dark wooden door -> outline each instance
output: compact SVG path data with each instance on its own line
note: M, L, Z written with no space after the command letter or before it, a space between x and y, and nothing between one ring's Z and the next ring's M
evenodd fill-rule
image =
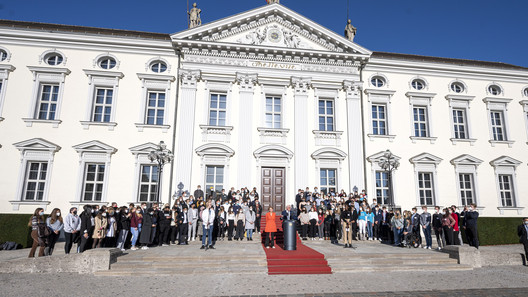
M263 167L261 176L262 176L261 184L262 186L262 201L264 209L264 212L267 212L269 206L273 207L275 212L283 212L285 205L285 168L277 168Z

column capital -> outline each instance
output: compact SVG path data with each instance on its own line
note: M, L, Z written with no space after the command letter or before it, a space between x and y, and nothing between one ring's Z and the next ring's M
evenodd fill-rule
M181 69L180 72L180 76L182 85L180 85L184 88L194 88L195 90L197 82L201 79L201 71L199 70L189 70Z
M240 91L243 92L243 91L248 92L253 92L253 89L256 84L258 84L258 74L256 73L243 73L237 72L236 75L236 82L240 87Z
M359 98L363 87L363 82L359 81L355 81L345 80L343 82L343 89L346 93L347 95L347 99L350 98Z
M308 90L312 87L311 82L311 78L309 77L291 77L291 86L294 90L295 91L295 95L307 94Z

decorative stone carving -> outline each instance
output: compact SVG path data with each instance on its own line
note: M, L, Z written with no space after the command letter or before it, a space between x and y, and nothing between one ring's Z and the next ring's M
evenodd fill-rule
M268 5L269 4L280 3L280 0L267 0Z
M236 81L239 85L240 87L240 91L253 92L253 88L258 82L258 75L256 74L236 73Z
M345 30L344 34L347 39L353 42L353 40L357 32L357 28L356 28L351 24L351 20L349 19L345 28Z
M201 25L201 16L200 18L201 9L197 8L197 4L195 2L193 5L193 8L188 12L189 16L189 28L193 28Z
M361 90L362 90L362 84L361 82L357 82L345 80L344 82L343 80L343 89L346 93L347 94L347 98L352 97L354 97L359 98Z
M182 86L184 88L196 88L197 81L200 80L201 76L201 72L198 70L181 70L181 74L180 74Z
M291 85L294 90L296 95L303 94L307 94L308 91L311 87L311 78L293 77L291 79Z
M269 25L262 28L257 28L249 32L242 37L237 40L238 43L256 45L260 45L264 44L267 45L284 46L290 48L302 48L311 49L312 47L301 39L299 35L290 30L281 27L275 24Z

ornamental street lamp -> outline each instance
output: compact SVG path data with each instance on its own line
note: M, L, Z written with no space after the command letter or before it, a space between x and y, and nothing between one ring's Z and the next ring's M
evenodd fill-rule
M163 166L167 163L171 163L174 157L172 151L168 150L166 144L161 140L156 150L151 151L148 156L149 160L152 162L156 162L158 167L158 180L156 198L156 203L160 204L160 196L161 178L163 170Z
M394 197L393 192L392 176L392 172L398 168L400 164L398 160L392 153L390 150L386 150L382 157L380 157L378 161L378 165L386 172L387 172L388 178L389 198L390 208L393 209L395 205Z

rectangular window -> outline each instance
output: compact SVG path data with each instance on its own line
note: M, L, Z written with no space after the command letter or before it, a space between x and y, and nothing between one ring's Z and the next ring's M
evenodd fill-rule
M96 88L94 102L93 107L92 122L110 122L111 116L112 105L113 89L103 88Z
M505 130L503 118L503 112L501 111L491 111L490 113L491 119L491 123L493 138L493 140L498 141L503 141L507 140L505 132L504 133Z
M418 186L420 202L420 205L424 205L433 206L434 204L434 194L433 177L432 173L428 172L419 172L418 175Z
M428 129L427 108L422 106L423 107L417 106L419 107L413 107L413 116L414 132L414 136L417 137L427 137L429 136Z
M389 198L389 187L388 172L382 171L376 171L376 197L377 203L386 205L390 203Z
M158 178L159 180L158 171L158 166L154 165L141 165L140 169L139 196L138 202L156 202L157 198Z
M502 205L502 207L514 207L514 194L512 180L512 175L500 175L498 176L499 182L499 188Z
M330 192L337 193L336 174L336 169L320 169L320 189L322 193L329 194Z
M266 128L277 128L277 129L281 128L281 114L282 110L281 105L281 98L279 97L266 97L266 115L265 113Z
M102 201L104 180L105 172L105 164L95 163L86 163L85 168L84 179L84 183L82 197L83 201Z
M475 202L474 197L475 197L474 192L474 183L473 174L465 173L461 174L459 174L460 196L462 205L470 205L470 204Z
M210 94L209 119L209 126L226 126L226 104L227 96L224 94Z
M384 105L372 105L372 134L377 135L387 135L386 126L386 106Z
M148 93L146 114L145 123L149 125L163 125L164 121L165 101L165 92L159 92L149 91Z
M25 179L24 189L23 194L23 200L31 200L42 201L44 196L44 192L46 184L46 180L48 167L48 162L29 162L27 168Z
M323 100L319 100L318 111L319 109L319 130L322 131L334 131L334 101L330 99L321 99Z
M454 138L459 139L467 139L468 137L467 133L466 118L466 110L464 109L453 109Z
M215 166L207 165L206 168L206 176L205 187L206 191L208 191L212 188L215 192L220 193L223 188L224 176L224 166Z
M37 111L36 118L42 120L55 120L55 118L57 107L59 91L59 85L46 84L42 84L40 87L39 97L37 105Z

